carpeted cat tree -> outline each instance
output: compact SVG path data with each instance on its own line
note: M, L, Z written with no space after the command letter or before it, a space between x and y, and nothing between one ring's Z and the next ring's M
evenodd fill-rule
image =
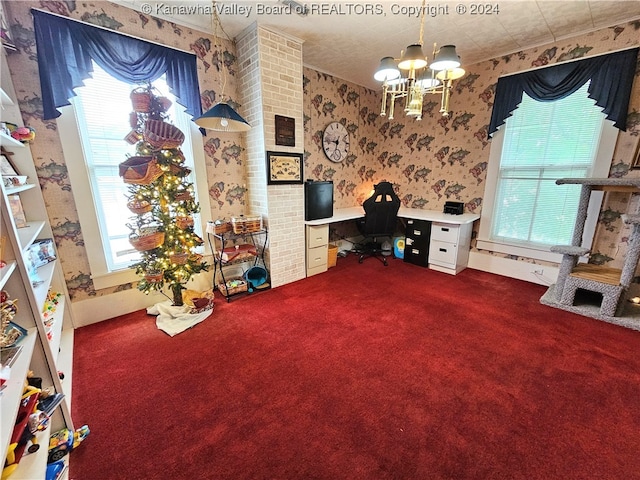
M555 181L558 185L567 184L578 184L582 186L576 222L571 245L552 246L550 251L563 255L557 280L540 299L540 303L631 328L640 331L640 306L630 301L630 290L640 258L640 213L622 215L623 222L631 227L628 243L628 248L622 269L618 269L590 263L578 263L579 258L589 253L589 249L581 247L590 197L593 191L606 191L640 193L640 179L626 179L610 178L604 179L582 178L568 178Z

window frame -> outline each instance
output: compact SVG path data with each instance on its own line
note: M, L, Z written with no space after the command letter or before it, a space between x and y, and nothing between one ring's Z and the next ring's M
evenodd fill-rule
M86 164L78 126L78 118L74 107L71 105L59 108L61 114L57 119L58 129L79 221L81 226L87 258L90 268L92 281L96 290L137 282L140 278L133 269L127 267L113 272L109 271L100 232L99 223L93 202L86 202L87 197L93 199L88 169ZM190 135L193 152L194 168L194 184L200 207L200 216L211 214L203 140L201 132L194 122L189 121L190 131L183 133ZM205 241L203 246L205 255L211 255ZM127 112L123 112L123 121L127 121ZM203 234L206 221L203 217L202 222Z
M480 250L489 251L533 259L560 263L562 256L558 254L550 252L548 247L511 243L507 241L497 241L491 238L491 233L502 153L505 137L506 124L502 124L492 137L486 176L483 203L476 247ZM608 178L618 135L618 129L614 127L613 122L604 118L600 140L598 146L592 174L592 178ZM589 204L588 213L583 236L583 246L590 249L592 244L603 199L603 192L593 192Z

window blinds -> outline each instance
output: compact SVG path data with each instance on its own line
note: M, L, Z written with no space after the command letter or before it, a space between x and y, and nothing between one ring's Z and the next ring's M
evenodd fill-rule
M119 164L129 156L135 155L135 145L131 145L123 139L130 132L129 115L132 109L130 95L133 86L112 77L94 63L92 78L85 80L85 86L77 89L77 96L73 100L88 173L90 178L93 200L108 269L112 271L126 268L140 256L130 244L128 238L130 231L126 224L131 213L127 207L128 188L119 175ZM175 100L168 112L171 121L186 134L182 148L187 164L192 166L193 162L189 131L190 123L188 116L181 107L176 108ZM162 95L173 100L163 76L152 84ZM198 232L200 227L198 217L196 227Z
M572 185L557 186L554 181L559 178L572 177L584 178L591 175L602 130L604 116L593 100L587 97L588 82L572 95L553 102L538 102L525 95L518 109L507 119L492 226L492 239L504 242L543 245L569 244L576 218L580 186Z

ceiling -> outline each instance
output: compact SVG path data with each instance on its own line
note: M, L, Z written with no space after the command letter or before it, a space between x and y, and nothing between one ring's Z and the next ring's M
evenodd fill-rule
M372 77L382 56L399 57L402 49L419 41L421 21L419 12L409 16L409 8L420 9L421 1L386 1L357 3L349 1L264 0L260 2L250 1L215 1L222 27L229 37L233 38L254 22L303 40L303 61L306 66L370 88L378 88L379 84ZM640 19L640 0L503 0L480 4L466 1L440 0L436 2L427 2L424 29L424 52L431 59L432 44L454 44L464 66L628 21ZM155 9L151 14L194 29L212 33L211 2L194 0L167 1L154 3L147 0L114 0L115 3L147 13L149 9ZM494 5L497 9L484 14L471 14L474 5ZM296 6L305 5L309 11L306 17L295 13ZM188 7L193 8L196 13L168 15ZM458 13L457 8L464 8L467 13Z

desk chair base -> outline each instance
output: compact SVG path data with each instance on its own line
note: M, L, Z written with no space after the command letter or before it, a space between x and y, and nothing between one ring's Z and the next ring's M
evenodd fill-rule
M359 263L363 263L364 259L370 257L376 258L382 262L384 266L388 266L387 259L388 255L383 254L384 251L378 243L369 243L362 245L357 246L357 252L359 255Z

